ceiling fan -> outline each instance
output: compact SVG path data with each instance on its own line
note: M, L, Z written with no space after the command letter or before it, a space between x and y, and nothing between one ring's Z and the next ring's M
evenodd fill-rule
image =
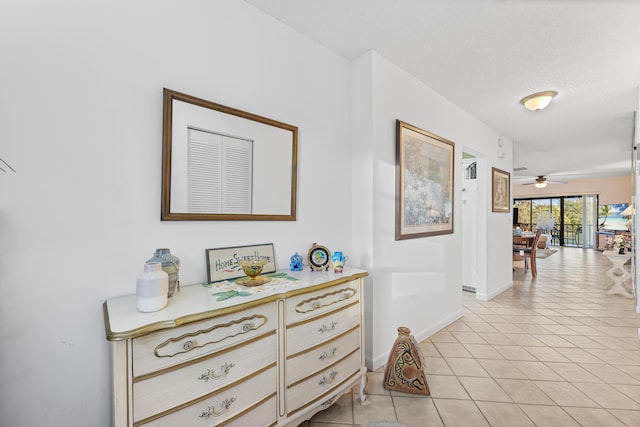
M547 186L547 184L567 184L567 182L561 181L548 181L546 177L544 176L538 176L535 180L534 182L522 184L523 185L534 185L538 188L543 188Z

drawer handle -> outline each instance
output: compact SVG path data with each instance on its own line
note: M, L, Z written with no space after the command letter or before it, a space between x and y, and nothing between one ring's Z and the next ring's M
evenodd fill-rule
M161 358L165 357L171 358L179 354L197 350L232 338L244 333L249 333L258 329L266 325L268 321L267 317L262 315L255 314L249 317L243 317L239 319L232 320L227 323L219 323L211 326L205 329L194 330L177 337L171 337L157 346L154 351L154 356Z
M298 313L307 313L313 311L349 300L357 295L357 290L350 288L342 289L315 297L308 299L302 301L296 305L295 310Z
M334 347L327 352L323 352L319 357L319 359L323 361L326 359L330 359L334 357L337 350L337 349L338 348Z
M221 416L230 409L231 404L235 402L237 398L232 398L230 399L225 399L221 402L220 406L220 410L218 411L212 406L208 406L206 410L199 415L200 418L208 419L212 416L217 417Z
M323 377L319 382L318 384L322 386L332 383L336 377L338 373L335 371L331 371L330 375L329 373L329 378L323 376Z
M325 324L323 324L318 330L318 332L322 333L329 332L334 330L337 324L337 322L333 321L329 323L329 325Z
M219 373L217 373L211 369L207 369L206 372L199 376L198 379L207 382L211 379L212 380L218 380L228 375L230 371L235 365L233 362L229 364L225 362L223 366L220 367Z

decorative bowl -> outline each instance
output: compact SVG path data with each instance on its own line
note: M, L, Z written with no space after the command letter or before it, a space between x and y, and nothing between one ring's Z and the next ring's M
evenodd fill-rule
M244 272L248 277L242 278L237 280L238 283L247 286L255 286L266 283L270 281L270 279L265 277L257 277L262 271L264 266L269 262L265 259L255 258L246 258L248 259L239 260L238 262L241 266Z

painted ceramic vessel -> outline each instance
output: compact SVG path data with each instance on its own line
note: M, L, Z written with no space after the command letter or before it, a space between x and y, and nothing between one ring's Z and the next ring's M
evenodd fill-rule
M331 260L334 268L334 272L339 274L343 272L343 270L345 263L348 259L350 257L343 255L342 251L335 251L331 257Z
M173 296L179 289L179 277L180 259L170 253L170 249L166 248L158 248L154 253L153 257L146 261L147 263L156 262L161 263L163 272L164 270L167 274L169 279L168 293L168 297Z
M400 326L397 330L399 335L392 347L385 370L385 375L383 385L384 389L388 390L425 395L430 397L430 393L426 378L424 359L419 346L409 328Z

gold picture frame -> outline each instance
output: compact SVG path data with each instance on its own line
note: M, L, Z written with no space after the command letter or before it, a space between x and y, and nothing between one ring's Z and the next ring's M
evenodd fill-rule
M161 220L227 220L296 221L298 127L193 96L163 88L162 169L161 198ZM226 160L226 154L235 160L231 162Z
M395 239L400 240L453 233L454 197L454 171L455 143L404 122L396 120L396 228Z
M510 184L510 173L506 171L493 167L492 168L492 212L509 213L511 209Z

